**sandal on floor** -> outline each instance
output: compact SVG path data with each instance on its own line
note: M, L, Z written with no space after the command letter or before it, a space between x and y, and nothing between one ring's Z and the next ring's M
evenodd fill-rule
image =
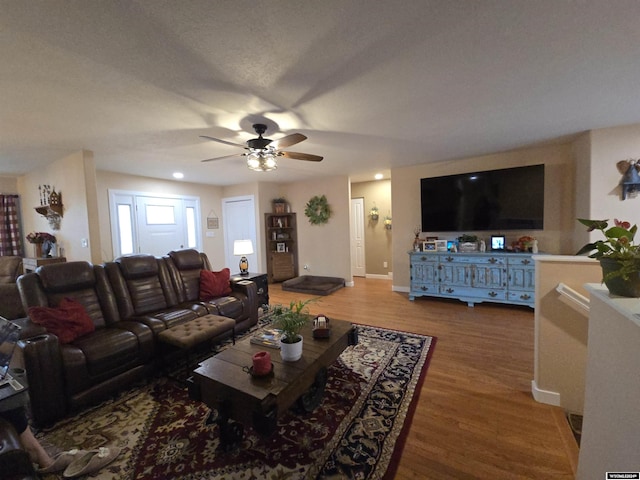
M58 472L66 469L73 461L86 453L86 450L73 449L68 451L64 451L59 453L53 457L53 463L46 467L37 469L38 474L39 473L45 474Z
M77 457L68 465L63 474L64 478L72 478L92 473L102 468L112 462L119 455L121 451L119 447L102 447L98 449L86 451L83 455Z

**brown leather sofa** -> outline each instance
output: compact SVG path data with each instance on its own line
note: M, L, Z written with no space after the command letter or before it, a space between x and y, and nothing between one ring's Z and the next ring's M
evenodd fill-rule
M81 303L95 326L95 331L63 345L55 334L48 333L20 341L28 381L33 419L38 424L45 425L63 417L72 410L102 400L114 392L146 376L150 370L154 359L155 344L152 331L142 323L122 319L117 308L116 299L103 266L93 265L87 262L70 262L40 266L36 271L19 277L18 286L25 311L32 307L56 307L63 298L71 298Z
M166 329L207 314L205 306L193 303L189 304L179 304L176 293L169 276L165 262L151 255L142 254L121 257L111 262L105 263L105 268L110 282L113 287L121 317L141 322L148 326L155 335Z
M63 297L71 297L82 303L94 322L96 330L67 344L61 344L56 334L48 333L21 340L30 391L33 419L37 424L46 425L63 417L73 409L101 401L137 380L145 377L157 365L161 352L156 337L161 331L210 313L234 318L240 331L256 324L258 320L257 286L250 281L231 282L232 294L207 302L199 302L199 283L194 280L202 268L211 269L206 255L193 250L174 252L178 267L169 257L159 258L149 255L125 256L103 265L92 265L86 262L72 262L39 266L35 272L21 276L17 282L25 310L32 306L57 306ZM32 327L33 322L27 318L25 328Z
M257 290L248 287L254 282L239 281L231 282L232 293L200 303L200 270L212 270L206 254L190 249L176 251L172 251L164 258L180 303L187 304L198 303L204 305L209 313L236 319L235 333L240 333L257 324L258 320L258 306Z
M18 277L23 273L22 257L16 256L2 256L0 259L0 316L11 320L23 317L25 316L24 310L21 301L16 282Z

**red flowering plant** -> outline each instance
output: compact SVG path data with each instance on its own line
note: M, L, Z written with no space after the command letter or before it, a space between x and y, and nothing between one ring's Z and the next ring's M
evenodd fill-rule
M35 244L39 243L43 243L46 241L50 241L48 242L56 244L56 237L53 235L46 232L32 232L27 234L26 238L29 243Z
M587 244L580 249L576 255L587 254L590 258L594 258L599 260L606 259L615 260L620 266L619 270L609 273L605 278L606 281L612 277L621 276L624 280L628 280L631 274L638 272L640 269L640 245L635 245L633 242L637 229L637 225L631 226L630 222L614 219L614 225L610 228L607 220L598 220L578 219L579 222L588 227L588 232L599 230L604 236L606 240L598 240L592 243Z

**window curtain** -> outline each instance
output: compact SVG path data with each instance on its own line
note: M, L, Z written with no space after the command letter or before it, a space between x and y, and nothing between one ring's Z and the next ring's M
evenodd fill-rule
M0 224L0 256L10 256L14 255L21 256L23 252L19 218L19 195L4 195L0 194L0 210L2 210L2 221Z

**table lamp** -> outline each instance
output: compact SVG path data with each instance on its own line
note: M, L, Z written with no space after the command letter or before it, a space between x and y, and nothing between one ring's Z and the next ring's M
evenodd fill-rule
M243 239L241 240L234 240L234 250L233 254L236 256L241 256L239 264L240 271L240 275L249 275L249 267L248 260L245 255L250 255L254 253L252 243L250 239Z

